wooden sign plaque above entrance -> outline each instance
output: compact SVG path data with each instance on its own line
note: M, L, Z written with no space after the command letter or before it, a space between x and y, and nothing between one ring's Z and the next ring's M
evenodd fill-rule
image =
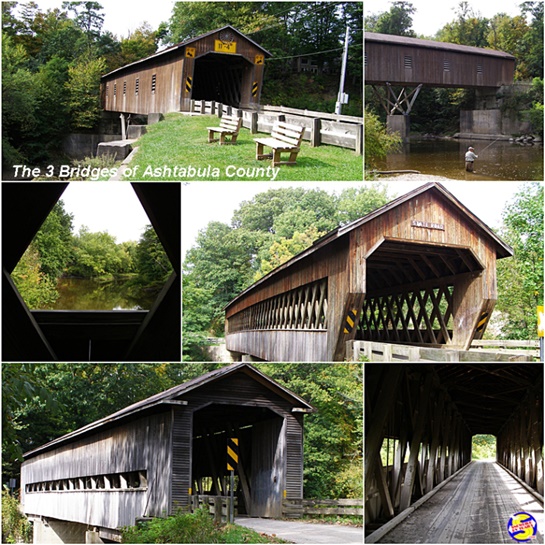
M226 42L219 40L215 40L215 44L214 48L215 52L226 53L236 54L237 44L238 43L234 41L230 42Z
M427 222L415 220L411 220L411 226L414 227L432 229L441 230L445 231L445 227L444 224L435 223L431 222Z

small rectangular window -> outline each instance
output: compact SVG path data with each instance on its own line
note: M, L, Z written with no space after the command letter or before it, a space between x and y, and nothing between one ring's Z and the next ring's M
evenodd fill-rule
M115 82L114 85L113 95L116 96L117 86L117 85Z
M364 58L364 66L367 67L368 61L367 53L365 51Z
M135 83L135 95L138 95L139 91L139 78L136 78Z
M412 57L407 55L405 55L404 59L404 63L405 69L412 69L413 65L412 64Z
M477 67L477 72L478 74L482 74L483 73L483 69L482 65L478 64Z
M126 95L126 92L127 84L125 80L123 83L123 95Z
M151 92L154 93L155 93L156 89L156 74L153 74L152 77L151 88Z
M445 59L443 64L444 66L444 72L450 72L450 61L446 60Z

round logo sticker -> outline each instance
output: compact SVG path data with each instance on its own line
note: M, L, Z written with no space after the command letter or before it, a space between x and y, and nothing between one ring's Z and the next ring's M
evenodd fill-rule
M526 512L520 512L515 514L510 518L507 526L508 532L511 538L518 542L527 542L536 537L537 531L537 521L532 515Z

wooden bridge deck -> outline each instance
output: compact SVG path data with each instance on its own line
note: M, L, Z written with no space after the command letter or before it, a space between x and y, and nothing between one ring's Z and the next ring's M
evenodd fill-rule
M517 543L508 534L507 525L511 515L524 510L534 516L538 524L538 533L531 543L543 543L543 526L544 522L543 505L499 465L492 462L473 462L460 471L454 478L409 516L377 542L386 543Z

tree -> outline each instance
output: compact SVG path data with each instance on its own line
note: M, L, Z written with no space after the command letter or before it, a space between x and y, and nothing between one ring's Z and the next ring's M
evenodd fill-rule
M367 32L375 32L385 34L414 37L417 36L412 29L412 16L416 10L412 3L401 1L393 1L389 11L375 16L367 17L365 27Z
M544 255L543 212L544 207L543 186L539 183L526 183L516 194L512 202L507 204L503 212L503 227L500 234L505 241L513 247L515 257L499 260L497 268L499 298L495 309L501 312L502 324L502 337L509 339L535 339L537 335L537 316L536 307L543 304L544 277L543 273Z
M380 161L386 157L387 153L396 149L400 145L400 140L398 136L394 134L388 134L385 128L377 116L366 108L364 116L365 152L365 169L377 167Z
M486 47L488 44L487 36L488 32L488 19L482 18L479 14L474 12L467 1L463 1L458 4L456 12L457 17L455 21L446 24L442 29L437 32L437 38L441 41L463 45L479 47Z
M153 227L149 224L146 228L139 241L135 252L136 268L138 272L140 282L148 285L155 284L164 284L172 272L172 266L164 249Z
M83 31L86 34L89 48L91 48L92 43L99 37L104 21L103 7L100 3L92 1L65 1L62 5L63 9L74 13L74 19L76 23Z
M100 118L101 114L100 91L100 76L105 72L106 64L105 60L101 58L96 59L91 56L85 56L78 59L76 63L69 68L68 75L68 80L65 86L69 94L68 106L71 114L71 123L74 128L85 129L91 129L96 125Z

